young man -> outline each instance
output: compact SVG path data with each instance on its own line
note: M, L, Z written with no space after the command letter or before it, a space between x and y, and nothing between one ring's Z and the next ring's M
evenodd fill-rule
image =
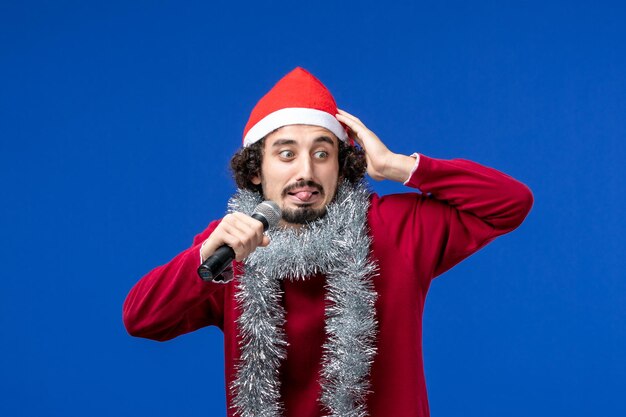
M130 334L163 341L208 325L217 325L224 331L228 416L417 416L429 416L422 358L422 313L430 281L494 239L520 225L532 206L532 195L525 185L495 170L464 160L439 160L416 154L409 156L392 153L359 119L337 108L334 99L321 82L299 67L278 82L257 104L244 131L244 146L230 161L239 190L229 203L229 213L195 238L193 246L149 273L133 287L124 305L124 321ZM237 255L232 269L212 282L204 282L195 274L199 264L226 243ZM380 197L369 192L362 180L365 170L375 180L394 180L421 191ZM261 223L250 216L257 204L266 199L276 202L283 212L280 224L264 233Z

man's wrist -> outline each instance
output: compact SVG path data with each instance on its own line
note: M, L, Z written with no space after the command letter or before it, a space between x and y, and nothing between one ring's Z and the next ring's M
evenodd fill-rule
M384 178L405 184L408 181L417 168L419 161L419 154L412 154L411 156L400 154L393 154L385 168Z
M205 260L207 258L203 257L203 249L207 243L208 239L208 237L201 245L199 250L200 264L202 264Z
M402 184L407 185L417 170L419 166L420 160L420 154L416 153L414 153L409 156L415 159L414 164L414 165L405 181Z

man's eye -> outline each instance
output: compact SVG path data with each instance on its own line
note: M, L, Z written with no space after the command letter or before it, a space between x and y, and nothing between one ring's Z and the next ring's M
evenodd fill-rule
M319 152L315 152L314 156L319 159L324 159L328 157L328 152L324 151L317 151Z
M294 155L295 154L291 151L289 150L284 150L279 153L280 157L285 158L292 158Z

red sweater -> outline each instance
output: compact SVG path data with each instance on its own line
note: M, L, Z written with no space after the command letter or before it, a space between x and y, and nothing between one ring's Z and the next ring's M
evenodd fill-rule
M431 280L499 236L516 228L524 220L532 205L532 194L525 185L502 173L466 160L439 160L420 155L419 166L406 184L423 192L382 196L372 195L368 216L368 224L372 238L372 255L379 267L379 275L373 279L377 293L376 314L378 325L377 353L371 369L371 392L366 400L370 417L427 417L429 413L422 357L422 317L425 299ZM225 377L228 388L236 375L236 364L240 354L235 323L239 313L234 296L237 278L227 284L204 282L197 277L200 246L220 222L216 221L194 239L193 245L166 264L151 271L134 286L124 303L123 314L125 325L130 335L164 341L209 325L218 326L224 333ZM319 276L306 280L283 282L286 317L287 357L281 368L281 395L287 417L315 417L324 415L318 400L321 390L319 377L324 339L325 276ZM227 388L228 415L232 417L231 396Z

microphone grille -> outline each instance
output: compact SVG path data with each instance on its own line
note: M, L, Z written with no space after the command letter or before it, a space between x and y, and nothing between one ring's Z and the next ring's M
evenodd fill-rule
M254 213L262 215L267 220L269 227L273 227L277 225L280 220L282 215L281 210L277 204L272 201L268 200L262 202L255 208Z

